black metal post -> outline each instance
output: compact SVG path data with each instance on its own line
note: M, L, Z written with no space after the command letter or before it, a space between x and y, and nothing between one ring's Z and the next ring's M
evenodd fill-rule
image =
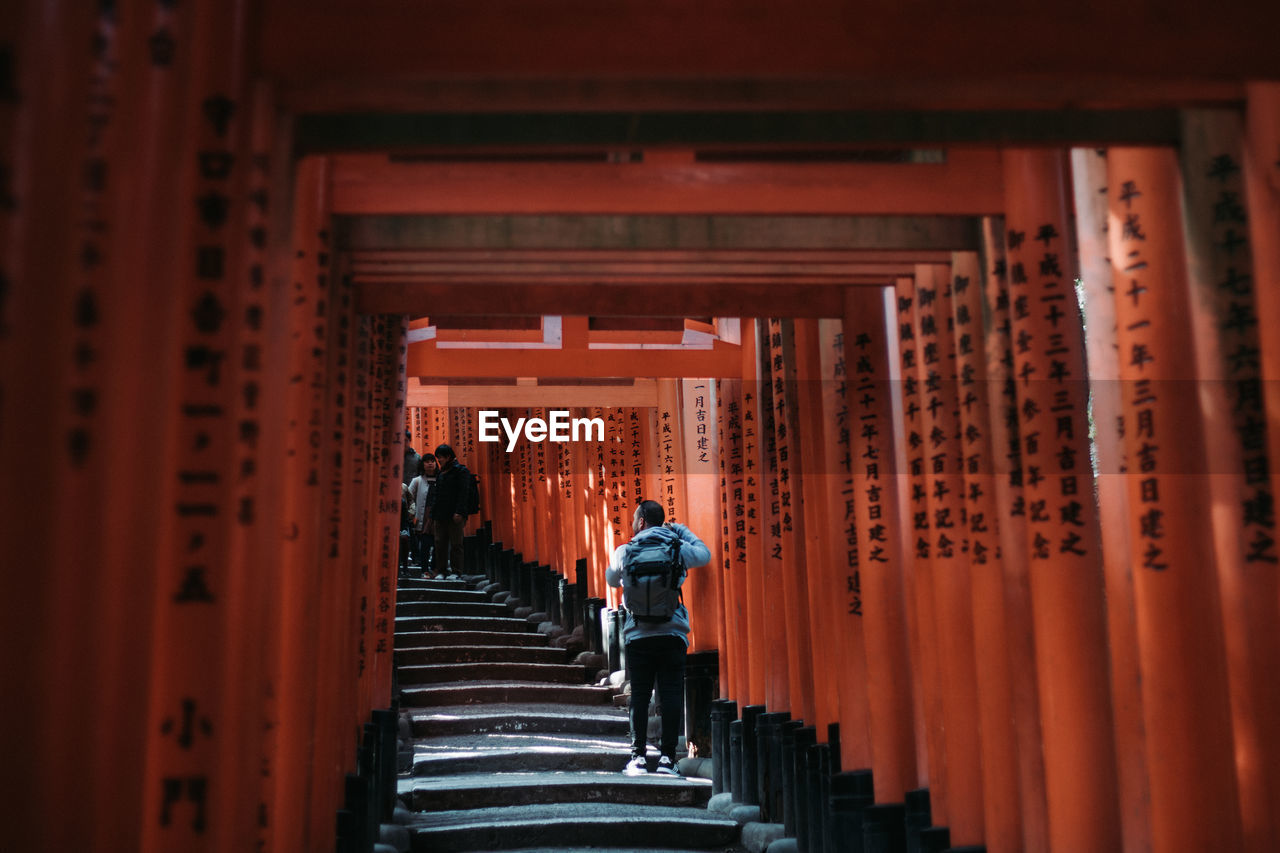
M863 810L863 827L864 853L906 853L905 826L905 812L903 804L877 804L869 806Z
M873 804L874 798L873 776L870 770L838 772L831 777L831 790L828 800L830 812L830 821L828 825L828 837L833 843L826 849L846 853L864 853L862 815L864 809Z
M904 818L906 838L905 842L908 853L921 853L920 833L926 828L930 826L932 821L931 814L930 794L928 788L921 788L906 792L904 805L905 813Z
M747 705L742 710L743 734L742 754L743 752L741 793L743 803L749 805L759 805L757 738L756 732L758 717L766 711L765 705Z

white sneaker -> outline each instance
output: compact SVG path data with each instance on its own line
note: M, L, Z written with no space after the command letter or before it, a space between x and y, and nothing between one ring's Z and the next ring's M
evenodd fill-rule
M647 775L648 771L646 758L642 755L636 755L631 758L623 771L625 775L634 776Z
M670 758L664 755L659 760L656 772L660 774L675 776L680 775Z

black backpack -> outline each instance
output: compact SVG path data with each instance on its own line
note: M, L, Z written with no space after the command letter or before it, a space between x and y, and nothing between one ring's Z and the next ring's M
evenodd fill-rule
M682 601L680 585L686 570L681 554L681 539L654 538L628 545L623 560L623 604L637 622L666 622L672 618Z
M464 515L474 515L480 512L481 502L478 477L470 472L465 466L460 466L459 475L462 479L462 484L465 491L463 501Z

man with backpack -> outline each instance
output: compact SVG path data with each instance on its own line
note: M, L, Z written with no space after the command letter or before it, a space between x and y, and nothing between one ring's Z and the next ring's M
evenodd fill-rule
M690 624L680 591L687 569L706 565L710 559L709 548L685 526L672 522L664 523L665 513L660 503L645 499L635 508L632 539L615 550L606 573L607 584L623 589L623 604L627 612L623 637L631 680L630 713L632 756L624 771L628 776L647 773L646 740L650 699L656 681L661 709L661 753L656 772L676 776L675 753L683 718L685 665Z
M463 537L467 515L478 512L478 490L472 473L458 461L452 448L446 444L440 444L434 454L440 466L436 481L434 502L430 512L435 528L435 571L438 576L446 576L451 573L459 576L463 574Z

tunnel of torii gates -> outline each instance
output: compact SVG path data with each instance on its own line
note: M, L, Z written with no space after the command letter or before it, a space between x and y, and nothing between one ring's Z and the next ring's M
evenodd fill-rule
M644 90L608 95L641 115L517 116L539 91L460 83L435 95L301 86L324 57L391 74L405 38L380 3L349 34L330 10L295 39L277 1L251 29L243 3L10 3L3 18L0 394L4 599L6 849L327 850L364 723L389 707L403 431L419 451L449 441L482 481L483 511L467 524L574 582L585 559L584 595L617 602L603 582L607 554L627 537L634 501L651 496L710 544L714 560L688 576L694 651L718 651L718 696L838 729L841 766L873 769L877 803L928 787L934 823L992 851L1271 851L1280 837L1280 618L1274 502L1280 417L1280 84L1217 83L1144 98L1116 89L1112 109L1028 112L993 95L993 111L854 114L643 113ZM479 442L479 413L546 418L554 409L604 421L603 440ZM816 67L861 56L783 17L770 35ZM1236 63L1267 54L1262 27L1236 26ZM566 55L605 69L588 17ZM1092 56L1094 7L1060 39ZM461 66L472 60L445 29L430 45ZM393 120L417 96L446 118ZM451 4L464 44L490 30ZM492 93L498 112L471 122L468 110ZM709 89L724 112L747 95ZM1207 56L1185 37L1175 61ZM937 80L952 51L920 66ZM638 4L624 4L622 20L648 20Z

